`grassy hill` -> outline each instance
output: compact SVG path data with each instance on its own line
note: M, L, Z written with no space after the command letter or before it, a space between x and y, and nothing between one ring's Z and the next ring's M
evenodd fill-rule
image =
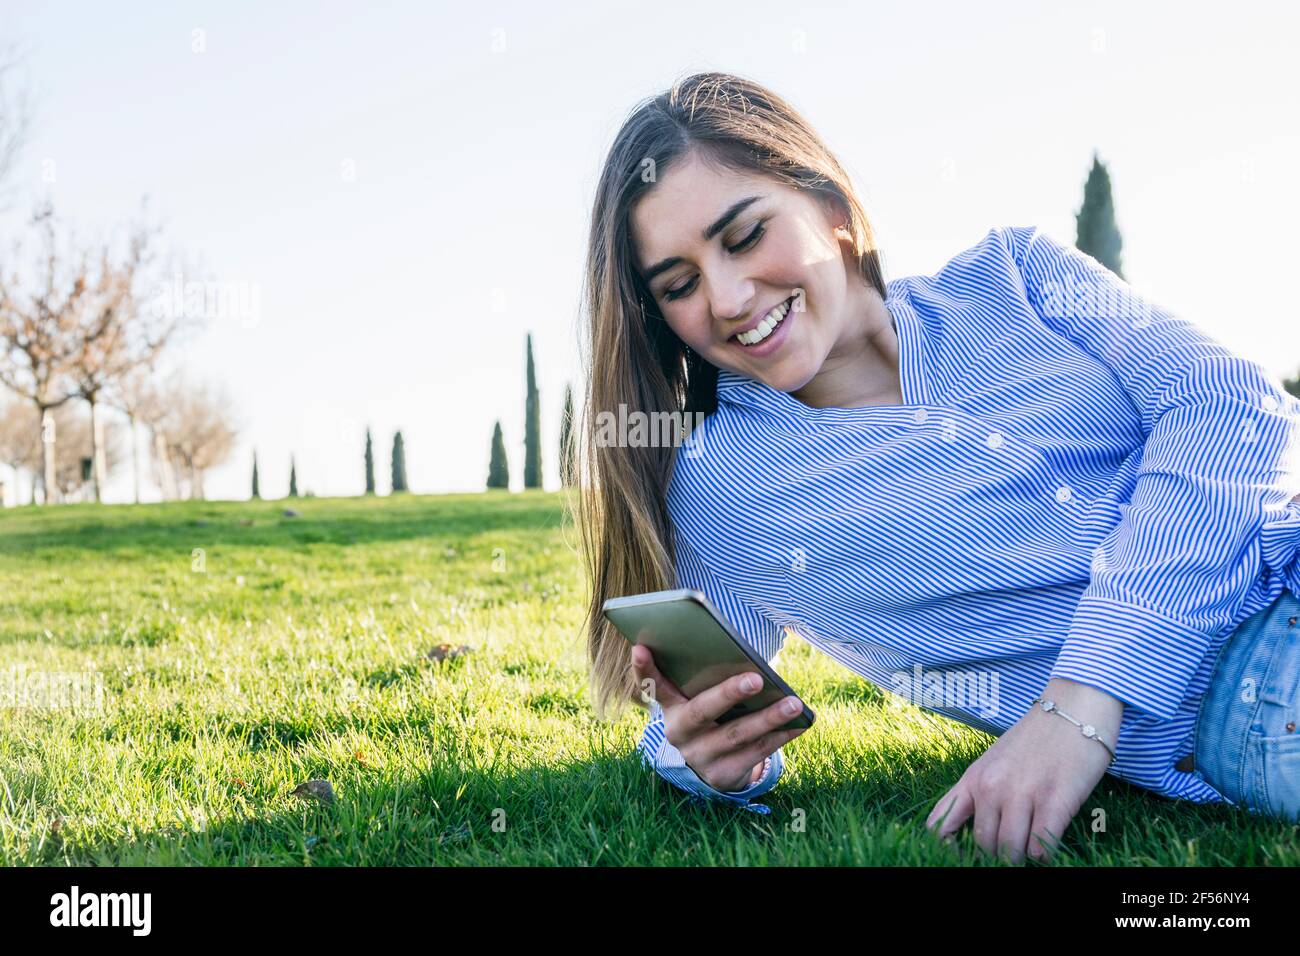
M819 715L815 728L787 747L788 768L763 817L726 806L697 807L641 766L631 751L645 718L635 709L613 725L596 721L589 707L580 627L585 599L573 529L562 527L562 493L531 492L252 502L185 502L138 506L77 505L0 510L0 863L310 865L779 863L784 864L957 863L976 859L967 826L955 847L935 845L923 825L926 814L991 739L884 695L792 636L777 664ZM1293 827L1248 818L1232 808L1180 805L1106 778L1075 820L1061 864L1300 864ZM328 779L333 803L293 796L299 783ZM440 645L469 646L468 653L438 661L429 652ZM1105 832L1090 827L1096 807L1105 809Z

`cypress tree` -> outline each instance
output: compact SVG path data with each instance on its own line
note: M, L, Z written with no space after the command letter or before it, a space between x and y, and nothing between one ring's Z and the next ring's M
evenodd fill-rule
M508 489L509 481L507 457L500 420L495 423L492 439L489 472L487 482L487 489Z
M375 494L374 463L371 434L368 427L366 433L365 450L364 454L365 462L365 494L370 495Z
M573 405L572 388L570 383L566 383L565 394L560 433L560 460L561 482L563 486L569 486L575 483L575 454L574 437L572 432L574 412Z
M527 337L526 362L525 454L524 479L524 488L542 488L540 434L540 412L531 338L530 332Z
M296 465L293 457L291 454L291 467L289 481L289 497L295 498L299 496L296 477Z
M394 436L391 455L391 475L392 493L407 492L406 471L404 453L404 442L402 434L399 429Z
M256 452L254 449L253 456L251 499L260 499L259 476Z
M1079 250L1091 256L1122 279L1121 262L1122 239L1116 224L1110 177L1094 150L1093 163L1085 185L1082 205L1076 216L1077 239L1076 246Z

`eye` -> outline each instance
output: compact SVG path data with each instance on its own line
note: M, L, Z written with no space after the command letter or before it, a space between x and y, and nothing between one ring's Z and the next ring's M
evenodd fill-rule
M728 251L733 253L746 251L756 245L765 232L764 221L759 222L747 237L738 244L727 248ZM671 301L684 297L694 288L694 281L678 289L665 292L664 296L666 300Z

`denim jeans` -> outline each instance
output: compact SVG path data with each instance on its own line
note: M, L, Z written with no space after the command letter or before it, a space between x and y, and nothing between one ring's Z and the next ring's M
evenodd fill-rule
M1247 619L1232 633L1219 651L1209 687L1201 703L1196 724L1194 756L1195 773L1231 802L1254 813L1294 822L1300 819L1300 648L1300 598L1285 588L1275 602Z

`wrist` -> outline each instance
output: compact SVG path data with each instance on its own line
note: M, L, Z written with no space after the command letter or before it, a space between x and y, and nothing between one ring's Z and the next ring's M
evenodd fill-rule
M1125 703L1113 695L1098 688L1069 679L1059 677L1050 679L1040 696L1054 701L1074 716L1091 724L1101 730L1105 728L1117 732L1121 722ZM1106 739L1113 739L1114 733Z
M1046 686L1041 696L1034 701L1028 716L1037 719L1033 712L1041 710L1044 718L1063 719L1076 726L1084 737L1091 738L1104 747L1110 757L1110 764L1116 759L1119 731L1124 705L1123 701L1104 691L1066 679L1052 679Z

